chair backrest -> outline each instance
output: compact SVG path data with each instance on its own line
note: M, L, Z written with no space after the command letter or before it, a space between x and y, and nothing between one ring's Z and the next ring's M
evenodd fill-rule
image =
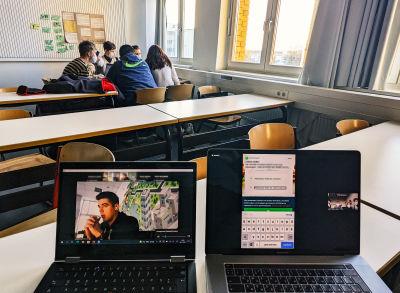
M147 89L140 89L136 90L136 97L137 95L136 103L144 105L145 104L160 103L165 101L165 96L166 88L151 88Z
M27 118L31 117L30 111L29 113L28 111L21 109L7 109L5 110L0 110L0 120L9 120L14 119Z
M8 88L0 88L0 93L13 92L17 92L17 89L19 88L15 87L12 87Z
M71 142L58 149L57 164L55 175L55 180L53 196L53 208L58 208L58 197L59 175L59 162L65 162L94 161L115 161L115 157L111 151L105 147L97 144L84 142Z
M261 124L254 127L248 133L250 141L250 149L295 149L295 139L294 130L292 126L288 124L282 123L267 123L265 124Z
M209 94L216 93L220 92L220 88L217 86L202 86L198 88L199 97L205 94Z
M69 162L90 161L115 161L115 157L111 151L105 147L97 144L84 142L72 142L68 143L62 147L59 156L59 162Z
M336 127L339 133L343 135L348 134L355 131L363 129L369 127L369 123L367 121L363 120L349 119L345 119L347 120L342 120L338 122L337 121Z
M175 101L182 100L191 99L193 94L193 90L194 88L193 84L180 84L182 85L178 85L168 86L167 89L167 96L166 94L167 99Z
M198 163L197 164L197 169L196 180L200 180L206 178L207 178L207 157L199 157L201 158L196 158L190 161Z

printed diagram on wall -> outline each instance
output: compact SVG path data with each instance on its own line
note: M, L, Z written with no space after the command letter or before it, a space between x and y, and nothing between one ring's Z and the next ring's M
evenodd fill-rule
M88 40L97 43L101 43L106 41L105 34L104 15L94 14L90 14L67 12L62 12L62 14L64 29L65 39L67 43L72 43L76 44L85 40Z

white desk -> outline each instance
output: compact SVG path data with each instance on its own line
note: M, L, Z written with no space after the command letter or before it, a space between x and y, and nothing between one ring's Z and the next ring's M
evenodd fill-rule
M115 91L111 91L104 94L86 93L79 93L57 94L44 94L24 96L20 96L15 93L17 92L10 92L0 93L0 106L16 106L20 104L33 104L41 102L54 101L58 100L79 99L98 97L109 96L115 96L119 93Z
M307 147L304 149L323 150L357 150L361 152L361 188L362 200L394 214L400 217L400 197L399 193L400 179L400 122L386 122L381 124L320 143Z
M220 97L216 97L201 99L195 99L152 104L150 106L158 110L177 118L181 122L221 116L267 109L276 108L287 105L292 104L292 101L269 97L251 94L243 94L241 95L236 95Z
M4 151L22 148L33 147L53 143L109 134L177 123L177 119L171 116L154 109L146 105L135 106L64 114L0 121L0 151Z
M1 261L0 272L0 276L1 292L13 293L22 292L33 292L54 259L55 251L55 236L56 226L55 223L0 239L0 257ZM398 245L400 237L400 222L382 213L380 213L362 204L361 213L361 254L374 270L379 270L391 257L397 253L399 249ZM196 257L197 289L199 293L206 292L205 251L205 224L206 194L206 180L202 180L197 183L196 229Z

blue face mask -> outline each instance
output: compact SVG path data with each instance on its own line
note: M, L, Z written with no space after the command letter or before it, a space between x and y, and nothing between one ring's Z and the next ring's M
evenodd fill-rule
M104 60L101 58L100 58L97 64L98 66L103 67L105 64Z
M96 63L97 62L97 58L98 58L96 54L95 54L91 57L90 62L92 63Z

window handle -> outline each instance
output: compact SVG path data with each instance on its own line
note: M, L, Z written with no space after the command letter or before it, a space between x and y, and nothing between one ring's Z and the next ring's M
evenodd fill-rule
M264 32L268 30L269 33L271 31L272 23L273 22L272 19L268 19L264 21L264 26L263 28Z

